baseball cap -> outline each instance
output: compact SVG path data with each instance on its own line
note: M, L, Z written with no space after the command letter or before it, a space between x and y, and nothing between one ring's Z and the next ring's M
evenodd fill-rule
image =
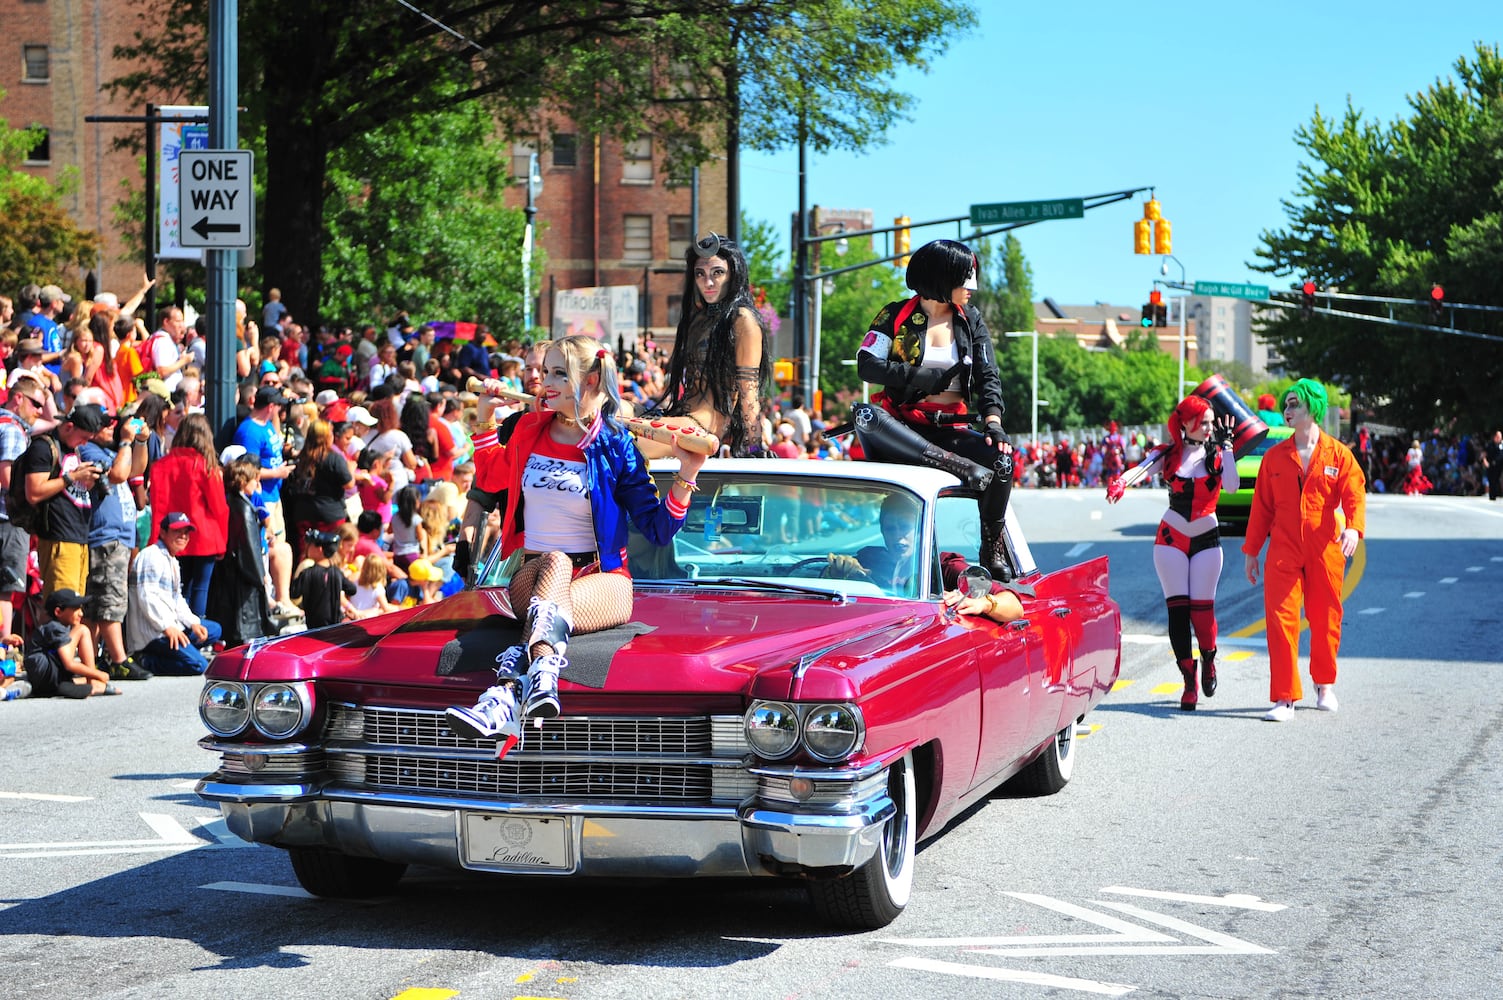
M16 353L18 357L33 354L39 355L44 353L43 342L37 338L26 338L17 342Z
M66 421L81 430L91 433L97 433L114 420L105 411L103 407L96 404L81 403L75 405L65 416Z
M342 423L348 421L348 402L343 399L338 399L324 408L323 414L325 419L332 423Z
M164 515L158 524L161 532L178 529L197 530L195 526L187 514L180 512L171 512Z
M65 303L71 301L71 296L67 295L59 286L52 284L41 286L40 295L41 302L61 302Z
M225 447L220 454L220 460L222 465L227 465L248 453L246 447L236 444L232 444Z
M334 390L328 388L317 393L314 400L316 404L322 407L328 406L334 403L339 399L339 394Z
M254 406L258 408L284 402L286 398L280 386L262 386L257 389L254 399Z
M52 592L46 599L46 609L50 611L59 608L73 608L85 606L88 599L69 588L62 588Z
M270 373L278 373L278 368L275 362L268 360L264 360L260 363L259 374L264 375Z
M101 306L111 309L119 310L120 305L117 294L110 292L99 292L95 296L93 300L96 306Z
M347 419L361 424L365 426L375 426L378 422L364 406L354 406L349 409L347 413Z

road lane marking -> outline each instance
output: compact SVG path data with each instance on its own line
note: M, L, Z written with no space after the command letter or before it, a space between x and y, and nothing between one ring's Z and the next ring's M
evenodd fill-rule
M1467 567L1465 571L1470 573L1481 572L1485 569L1481 566L1471 566Z
M1446 577L1440 579L1437 583L1444 585L1454 584L1459 581L1457 577Z
M1089 514L1089 520L1102 520L1102 512L1098 510L1092 510Z
M0 857L20 857L33 858L96 855L114 855L189 850L207 846L205 841L193 835L174 819L164 814L140 813L141 819L158 834L158 840L132 840L49 842L0 844Z
M1168 682L1155 685L1149 693L1156 695L1170 694L1181 691L1184 688L1182 682Z
M415 988L407 989L393 997L392 1000L445 1000L459 995L459 991L439 988Z
M1113 684L1110 690L1113 693L1131 686L1135 683L1135 679L1124 679L1118 678Z
M1364 538L1359 541L1352 559L1351 565L1344 578L1340 600L1344 605L1364 575L1366 563L1366 542ZM1246 638L1266 631L1267 621L1265 616L1248 626L1230 633L1232 638ZM1308 620L1302 616L1299 622L1297 634L1308 629Z
M1419 598L1424 596L1425 592L1419 591L1413 591L1405 594L1403 596L1410 599Z
M1181 920L1124 903L1101 900L1093 903L1123 912L1142 920L1175 930L1183 934L1209 942L1214 946L1210 951L1242 954L1274 954L1272 950L1232 936L1204 928Z
M1007 892L1008 896L1105 928L1114 933L1106 934L1075 934L885 939L890 943L919 947L1006 948L1013 946L1066 945L1107 942L1114 943L1158 943L1176 941L1172 937L1134 923L1055 898L1031 893ZM1042 949L1041 954L1053 954L1053 949Z
M93 797L43 793L9 792L0 791L0 799L7 799L71 803L91 801Z
M1384 613L1387 609L1379 607L1371 607L1369 608L1365 608L1359 611L1358 614L1363 615L1374 615Z
M1269 912L1275 912L1287 909L1286 905L1264 901L1260 897L1243 893L1230 893L1218 896L1181 893L1116 886L1103 887L1100 892L1203 904L1234 907Z
M1126 644L1130 643L1135 644L1162 644L1168 641L1164 635L1151 634L1125 633L1121 637L1122 643Z
M1121 996L1134 990L1134 986L1021 970L1003 969L913 957L897 959L889 963L889 967L931 972L942 974L1010 982L1110 996Z
M1065 553L1065 559L1071 559L1075 558L1092 548L1094 543L1088 542L1081 542L1074 546Z
M1252 654L1249 650L1238 650L1226 654L1226 655L1219 658L1224 662L1239 662L1251 658Z

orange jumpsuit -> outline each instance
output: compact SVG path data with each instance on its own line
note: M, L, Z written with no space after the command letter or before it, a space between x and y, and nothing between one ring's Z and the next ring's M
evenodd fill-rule
M1342 622L1341 590L1346 562L1340 550L1339 535L1348 526L1365 535L1365 480L1354 456L1343 443L1321 432L1306 469L1302 471L1293 436L1274 445L1263 457L1253 496L1243 552L1256 557L1267 538L1270 542L1263 577L1268 649L1271 663L1270 701L1297 701L1303 696L1297 665L1301 603L1310 626L1310 674L1316 685L1335 683Z

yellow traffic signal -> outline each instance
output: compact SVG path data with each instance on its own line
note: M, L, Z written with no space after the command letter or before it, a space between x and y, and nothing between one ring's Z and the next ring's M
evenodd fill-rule
M1134 222L1134 253L1140 255L1150 255L1152 251L1151 235L1152 225L1147 219L1141 219Z
M1144 207L1143 218L1151 222L1157 221L1162 217L1161 212L1160 203L1155 199L1152 198L1144 203Z
M907 228L911 221L909 216L905 215L894 218L894 225L899 227L894 234L894 251L898 255L897 265L906 268L909 262L909 256L911 244L910 230Z
M781 386L791 385L794 380L794 364L791 359L782 358L774 360L773 371L774 381Z
M1154 222L1154 254L1167 255L1172 254L1171 225L1168 219L1160 218Z

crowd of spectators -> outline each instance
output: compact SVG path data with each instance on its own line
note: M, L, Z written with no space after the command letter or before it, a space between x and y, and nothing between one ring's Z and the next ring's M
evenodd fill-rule
M273 289L257 321L241 302L236 311L235 370L239 383L235 417L216 429L205 414L206 326L173 304L160 309L155 330L137 312L152 284L145 280L126 301L106 292L76 303L56 285L26 285L15 300L0 296L0 637L0 697L118 695L118 682L204 670L216 647L438 600L464 585L453 563L473 472L471 434L477 398L465 390L472 377L493 377L519 392L524 343L498 343L479 327L470 338L400 315L388 326L305 328ZM1379 437L1360 427L1351 443L1373 490L1476 494L1484 489L1484 439L1433 433L1422 439ZM1089 440L1018 441L1020 486L1094 488L1134 465L1158 442L1142 431L1121 434L1114 423ZM839 406L816 412L796 393L764 402L762 438L777 457L815 460L861 458ZM623 399L644 407L663 393L667 354L650 340L619 358Z

